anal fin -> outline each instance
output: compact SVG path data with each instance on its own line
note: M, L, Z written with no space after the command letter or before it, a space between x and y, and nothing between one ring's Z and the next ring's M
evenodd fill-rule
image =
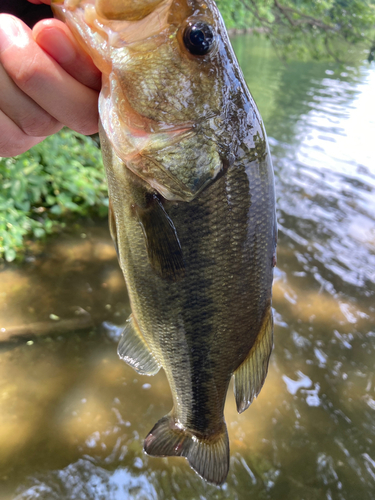
M264 318L261 329L252 348L247 357L234 373L234 390L238 413L241 413L247 409L260 392L266 377L268 369L269 361L273 346L273 320L272 309L270 306Z
M129 365L139 374L153 376L159 371L160 366L152 354L137 325L132 315L130 317L127 321L126 325L120 339L117 351L120 358L124 360Z
M229 441L225 422L223 422L222 427L219 432L206 436L197 435L191 430L177 426L173 416L170 414L159 420L144 441L144 449L146 453L152 456L181 456L186 458L193 470L199 474L202 478L211 483L219 486L225 482L229 468Z

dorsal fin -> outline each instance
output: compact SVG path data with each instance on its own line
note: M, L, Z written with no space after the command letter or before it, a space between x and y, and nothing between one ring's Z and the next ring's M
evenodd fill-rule
M241 413L249 407L253 399L257 397L263 385L267 374L269 361L273 346L273 318L271 305L269 307L264 317L262 325L255 342L247 357L234 373L234 390L238 413Z

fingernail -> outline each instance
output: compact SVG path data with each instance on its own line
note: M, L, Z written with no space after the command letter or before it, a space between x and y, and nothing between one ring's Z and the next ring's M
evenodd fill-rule
M5 51L8 47L16 45L17 47L21 47L25 45L29 42L29 37L27 33L23 28L20 21L19 21L10 15L4 14L0 16L0 52Z
M71 62L78 56L72 43L66 35L62 31L55 27L53 28L45 28L38 33L36 37L36 42L52 57L60 64L66 64Z

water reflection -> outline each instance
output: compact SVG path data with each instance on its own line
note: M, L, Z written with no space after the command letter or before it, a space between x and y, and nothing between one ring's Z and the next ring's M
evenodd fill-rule
M374 163L375 112L375 69L365 65L345 68L322 62L293 62L287 66L279 61L265 42L246 36L233 40L245 74L264 117L273 152L277 181L280 239L274 294L275 320L275 348L267 381L257 401L242 416L237 414L231 387L225 412L231 443L231 468L227 483L220 489L207 485L191 472L184 459L153 459L142 454L142 440L157 420L171 409L170 392L163 372L152 378L139 376L117 359L115 347L120 325L130 312L115 255L104 227L87 227L48 245L44 255L20 268L9 266L0 275L0 327L47 320L52 312L63 319L73 316L78 307L89 311L98 327L90 331L3 345L0 351L0 495L2 500L67 499L232 499L370 499L375 497L375 393L374 389L375 313L375 167Z

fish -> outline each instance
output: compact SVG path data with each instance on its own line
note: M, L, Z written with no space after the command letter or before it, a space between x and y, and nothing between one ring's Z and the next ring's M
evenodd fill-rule
M258 395L266 378L273 342L272 285L276 254L277 231L273 166L264 125L235 56L222 18L214 0L54 0L52 4L56 16L65 21L82 47L91 57L104 76L99 102L101 145L109 192L109 227L128 290L132 313L126 324L118 345L118 355L139 374L152 376L164 368L172 393L173 409L156 423L144 440L144 451L152 457L184 456L192 469L208 482L217 485L223 484L228 476L230 454L224 407L229 384L233 375L235 397L238 413L244 412Z

